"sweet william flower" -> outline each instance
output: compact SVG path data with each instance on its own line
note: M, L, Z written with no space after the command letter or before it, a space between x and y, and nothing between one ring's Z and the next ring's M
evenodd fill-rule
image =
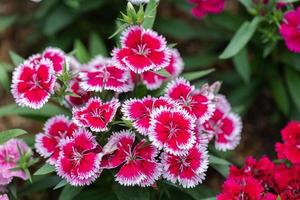
M174 108L176 107L176 103L171 100L168 99L163 97L159 98L153 98L149 96L142 99L130 99L125 101L122 107L122 111L125 119L133 121L133 126L137 129L140 134L146 135L149 133L150 123L150 115L152 114L153 110L162 106L170 108Z
M48 159L47 162L48 162L54 166L59 156L60 149L59 148L59 144L62 139L68 138L72 138L73 134L78 128L77 126L66 117L62 115L58 116L56 116L51 118L45 123L44 128L44 132L37 135L36 134L35 145L36 149L39 154L43 157Z
M115 48L113 51L113 59L116 60L120 68L127 70L129 69L138 74L148 71L153 70L155 71L167 67L170 61L170 52L167 47L165 38L159 35L155 32L149 29L145 29L139 26L130 27L122 33L121 42L121 48Z
M76 106L76 107L84 105L86 103L87 103L91 96L91 92L89 92L83 89L80 85L80 79L78 78L73 78L69 83L69 92L73 93L73 95L66 95L65 98L66 103L68 107L71 107Z
M299 6L296 10L292 10L286 13L280 26L280 32L284 40L286 45L289 50L296 53L300 53L300 8Z
M40 58L35 57L28 60L16 68L13 74L11 90L14 98L18 105L23 106L29 107L35 109L40 109L49 99L51 95L54 91L54 86L56 78L54 74L52 62L48 59L43 58L39 61L35 60Z
M134 147L135 134L130 131L123 131L118 132L114 133L109 139L107 145L112 152L108 154L104 155L101 164L101 168L111 169L113 168L120 167L120 169L115 176L117 181L122 185L129 186L133 186L137 185L143 187L152 185L160 177L161 173L161 168L160 164L156 161L155 157L157 157L158 152L156 148L151 144L143 140ZM106 147L103 148L106 149Z
M193 147L196 138L194 130L195 126L195 119L187 112L179 107L173 109L165 107L161 107L154 110L151 115L151 120L150 124L151 124L149 131L149 138L152 142L154 146L167 152L174 155L182 155L186 153L186 151Z
M52 47L48 47L43 53L42 57L49 59L53 64L53 68L56 73L61 73L63 70L63 66L65 62L65 54L61 49Z
M199 184L203 181L205 177L205 173L208 167L208 157L206 148L199 144L195 144L192 148L188 150L186 154L177 156L166 152L162 153L161 157L163 169L163 177L169 181L173 183L178 183L185 188L190 188L194 187Z
M1 195L0 196L0 200L9 200L8 196L6 195L8 194L3 194Z
M187 0L191 3L196 5L195 6L192 10L192 14L196 17L198 18L202 18L208 14L217 14L223 11L225 2L225 0Z
M102 132L107 130L108 129L107 125L112 121L120 105L119 101L117 99L113 99L109 102L103 103L101 99L97 97L93 97L95 98L92 98L87 102L85 106L78 108L73 108L73 119L74 123L81 127L87 127L96 132Z
M290 121L286 126L281 132L283 143L277 143L276 146L276 150L280 159L287 159L293 163L300 163L300 122L296 121Z
M56 163L56 170L59 176L67 180L71 185L76 186L81 186L90 184L100 176L101 172L100 166L101 158L101 148L98 144L95 138L91 133L84 129L79 129L73 134L73 138L62 139L60 143L60 152L59 157Z

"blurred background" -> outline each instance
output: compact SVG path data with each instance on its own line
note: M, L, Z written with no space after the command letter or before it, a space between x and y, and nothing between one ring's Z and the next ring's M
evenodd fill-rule
M199 85L205 81L211 82L220 80L223 84L221 92L227 95L235 110L242 115L244 125L241 143L236 151L218 154L236 164L241 163L247 155L261 156L266 154L275 159L274 146L275 142L280 140L279 131L289 119L300 119L300 79L299 75L300 67L300 55L289 53L278 37L277 26L266 21L267 25L258 30L239 56L225 60L218 58L243 22L252 20L253 16L238 0L227 0L225 11L218 15L210 15L200 20L193 17L190 12L192 6L184 0L161 0L159 7L154 29L165 36L169 43L177 43L177 48L184 59L186 72L212 68L216 70L203 79L194 82ZM0 81L1 85L0 94L0 131L12 128L21 128L36 133L41 132L43 120L40 124L31 119L20 116L3 114L3 110L8 105L13 103L9 90L9 84L13 63L10 57L10 52L15 52L25 58L33 54L41 51L48 46L57 46L68 52L72 51L75 45L81 41L89 51L93 53L94 44L104 45L109 53L113 47L116 41L107 38L117 29L116 20L120 15L120 11L125 11L127 0L44 0L40 2L35 2L28 0L0 0ZM222 177L210 171L206 183L217 189L221 186Z

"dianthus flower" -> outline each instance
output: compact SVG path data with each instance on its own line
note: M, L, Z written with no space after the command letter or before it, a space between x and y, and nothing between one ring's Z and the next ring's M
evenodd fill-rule
M239 116L231 111L231 109L230 105L224 96L220 95L219 95L217 96L216 97L216 109L212 116L208 121L203 124L203 130L208 133L215 136L215 147L219 150L230 150L234 149L238 145L240 141L242 126L241 120Z
M147 71L151 70L155 71L168 66L170 61L170 52L167 47L165 38L159 35L155 32L149 29L146 30L139 26L132 26L123 32L121 39L121 48L114 49L113 53L113 57L118 63L120 68L127 70L129 69L136 73L140 74Z
M300 7L299 7L295 10L290 11L284 15L283 21L280 26L280 32L283 38L288 49L293 52L300 53Z
M199 18L202 18L208 14L217 14L223 11L225 2L225 0L187 0L191 3L197 5L192 9L192 13L195 17Z
M0 200L9 200L8 196L6 195L8 194L3 194L1 195L0 196Z
M137 129L140 134L146 135L149 133L150 121L150 116L154 109L158 108L162 106L163 106L171 108L175 108L176 103L164 97L158 98L153 98L149 96L142 99L130 99L126 101L125 102L122 107L122 111L125 119L133 121L133 126Z
M67 106L70 107L76 106L76 107L84 105L86 103L87 103L91 96L91 92L89 92L83 89L80 85L80 79L78 78L73 78L69 83L69 92L73 93L69 95L64 96L67 103Z
M12 89L11 91L18 105L22 106L26 106L34 109L38 109L42 107L49 99L51 95L54 91L54 86L56 78L54 74L52 62L48 59L42 59L37 62L33 60L28 60L16 68L13 74L12 85Z
M278 154L278 157L282 159L287 159L293 163L300 163L300 122L294 121L291 122L287 124L287 125L281 132L283 143L277 143L276 146L276 150Z
M17 169L18 165L18 162L22 155L32 151L31 150L22 140L16 139L12 139L2 145L0 145L0 186L5 186L9 184L12 180L15 177L22 178L20 179L27 180L28 178L25 173L25 172L20 169Z
M114 99L108 102L103 103L101 99L97 97L95 97L90 99L84 107L78 108L77 107L73 108L73 117L74 123L81 127L88 127L93 131L98 132L102 132L107 130L108 129L107 125L112 121L116 113L118 108L120 105L118 100Z
M137 185L143 187L152 185L160 177L161 173L161 168L160 164L156 161L155 157L157 157L158 152L156 148L152 145L144 140L140 141L134 148L135 134L129 131L120 131L113 134L109 139L107 144L104 148L104 155L105 151L110 152L103 156L101 167L105 169L110 169L115 168L120 166L119 172L115 175L116 181L123 185L128 186L133 186Z
M59 156L60 149L59 148L59 144L61 140L67 138L67 137L71 138L72 137L74 132L78 127L66 117L62 115L58 116L56 116L51 118L45 123L44 128L44 132L37 135L36 134L36 139L35 146L38 153L43 157L49 159L46 161L53 165L55 164Z
M56 163L56 168L58 175L67 180L71 185L78 186L88 185L98 178L101 173L100 167L101 157L101 148L98 144L94 136L89 132L83 129L79 129L73 134L73 138L62 139L60 143L60 152L59 157Z
M61 73L63 70L63 66L65 62L65 54L62 50L58 48L48 47L43 53L42 57L49 59L53 64L53 68L56 73Z

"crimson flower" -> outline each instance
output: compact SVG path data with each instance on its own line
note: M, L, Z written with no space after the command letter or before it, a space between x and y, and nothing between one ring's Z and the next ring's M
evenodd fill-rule
M195 17L199 18L202 18L208 14L217 14L223 11L225 2L225 0L187 0L191 3L197 5L192 9L192 13Z

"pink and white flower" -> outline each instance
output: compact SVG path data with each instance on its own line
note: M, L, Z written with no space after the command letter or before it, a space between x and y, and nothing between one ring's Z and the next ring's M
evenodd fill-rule
M111 90L117 92L125 92L129 91L133 89L133 85L128 85L128 81L130 77L129 72L122 69L117 68L115 63L111 59L105 58L98 56L91 61L87 66L85 71L81 72L79 75L80 79L82 80L80 86L84 89L88 91L92 91L101 92L104 90Z
M99 168L101 160L101 148L98 144L95 138L91 133L83 129L79 129L73 134L73 138L69 138L63 139L60 143L60 154L58 159L56 163L56 168L58 175L67 180L71 185L76 186L81 186L90 184L100 176L102 170Z
M18 166L18 162L22 155L26 153L31 152L31 149L22 140L16 139L12 139L2 145L0 145L0 186L5 186L9 184L13 179L15 177L22 178L20 179L27 180L28 178L25 172L20 169L16 170Z
M225 151L234 149L239 144L241 137L242 124L239 116L231 111L231 109L230 105L226 99L223 95L218 95L216 98L217 104L216 109L212 117L208 121L203 124L203 130L215 136L215 147L219 150Z
M165 152L161 156L162 163L163 169L163 177L174 184L178 182L181 185L185 188L190 188L194 187L202 182L205 178L205 173L208 167L208 156L206 148L205 148L200 145L195 145L189 150L188 150L187 154L178 156Z
M54 87L56 78L54 75L53 66L51 61L47 59L41 59L39 62L31 60L32 61L26 61L22 64L16 68L13 74L12 85L11 91L18 105L22 106L26 106L35 109L40 109L49 99L51 95L54 91Z
M43 57L49 59L53 64L53 68L56 73L61 73L63 70L63 66L65 62L65 54L62 50L58 48L48 47L43 53Z
M122 111L124 115L124 118L127 120L133 121L133 126L137 129L140 134L146 135L149 133L150 121L150 116L154 109L158 108L162 106L170 108L175 108L176 103L168 99L163 97L159 98L153 98L149 96L142 99L130 99L125 101L122 107Z
M200 90L196 90L193 85L192 87L189 82L182 78L178 78L167 86L166 93L166 97L171 99L175 101L181 105L189 114L196 117L200 123L203 123L209 119L212 115L215 109L215 104L213 103L214 97L215 96L211 90L208 85L204 85Z
M133 186L137 185L143 187L152 185L160 177L161 173L161 166L155 159L158 153L157 149L152 145L143 140L134 147L133 146L135 139L135 134L130 131L124 131L117 132L112 135L104 149L110 149L111 153L103 156L103 160L101 164L102 168L110 169L115 168L120 166L120 170L115 176L117 181L122 185L129 186Z
M86 105L80 108L73 108L73 119L74 123L81 127L88 127L93 131L98 132L102 132L107 130L108 129L107 125L112 121L120 105L119 101L117 99L113 99L109 102L103 103L101 99L97 97L93 98L91 98L87 103Z
M60 149L59 148L59 144L61 140L66 138L70 138L72 137L74 132L78 129L78 127L66 117L62 115L61 115L50 118L47 122L46 121L44 128L44 132L37 135L36 134L35 146L38 153L43 157L49 159L46 161L53 165L55 164L59 156Z
M158 70L167 67L170 61L170 53L167 47L165 38L159 35L155 32L149 29L146 30L139 26L132 26L123 32L121 39L121 48L114 49L113 53L113 57L118 63L120 68L127 70L129 69L136 73L140 74L147 71L152 70Z
M146 85L147 89L152 90L158 89L163 83L165 81L168 79L176 77L183 71L183 67L184 67L183 61L177 49L171 49L170 53L171 53L169 65L165 68L164 68L170 75L170 77L165 77L158 74L154 71L147 71L142 74L141 73L141 78L142 82Z
M8 194L3 194L1 195L0 196L0 200L9 200L8 196L6 195Z
M194 130L195 126L195 118L191 116L188 112L180 108L172 109L165 107L161 107L153 111L151 115L151 119L149 131L149 138L157 148L162 149L171 154L177 155L181 155L185 154L187 150L191 149L195 141L195 134Z
M78 78L74 78L76 79L71 80L69 84L69 92L73 93L75 95L66 95L65 98L67 105L71 107L76 106L76 107L81 106L86 103L87 103L91 96L91 92L89 92L85 90L81 87L80 86L80 79Z

